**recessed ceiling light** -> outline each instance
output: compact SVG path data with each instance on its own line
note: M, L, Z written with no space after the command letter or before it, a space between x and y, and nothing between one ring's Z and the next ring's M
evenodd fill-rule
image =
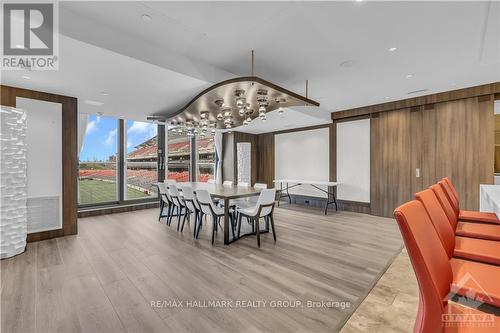
M386 100L391 98L388 96L385 97Z
M397 48L396 47L392 47L388 49L389 52L393 52L397 50Z
M141 17L143 21L148 23L152 21L152 17L151 16L147 14L143 14Z
M15 48L20 49L24 49L24 45L20 44L16 44Z
M98 101L90 100L85 100L84 103L89 105L96 106L101 106L105 104L103 103Z
M354 0L357 2L361 2L365 0L363 0Z
M406 78L412 78L413 76L413 74L410 74L406 75Z
M340 63L340 66L345 68L349 68L353 67L354 63L354 61L352 60L348 60L346 61L342 61L344 62Z
M102 94L100 95L106 96L110 95L110 93L104 91L100 93Z
M28 80L32 78L26 75L25 75L21 77L24 79L27 79Z

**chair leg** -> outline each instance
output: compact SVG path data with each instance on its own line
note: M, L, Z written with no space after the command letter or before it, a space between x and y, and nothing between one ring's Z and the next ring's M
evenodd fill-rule
M202 217L203 213L201 211L199 217L198 226L196 231L196 235L195 238L197 239L199 236L200 229L202 228L203 216Z
M170 225L171 218L174 212L175 208L176 207L174 207L170 204L169 203L169 208L168 213L167 220L166 224L169 225Z
M160 207L160 211L158 221L160 222L162 215L164 207L164 202L165 201L161 200Z
M272 214L269 217L271 224L272 231L274 240L276 243L276 235L274 223L274 218Z
M229 217L230 219L231 229L233 237L234 238L236 237L236 233L235 222L233 214L230 214Z
M180 222L182 213L182 211L181 207L178 207L177 223L177 231L179 231Z
M238 233L237 231L238 238L240 238L241 230L242 216L240 212L238 215L238 223L237 221L238 227Z
M217 218L214 214L213 216L213 221L212 238L212 245L214 244L215 232L216 234L217 226Z
M198 214L199 214L197 210L195 210L195 219L193 225L193 238L196 238L196 232L198 220Z
M252 233L255 233L255 224L253 219L251 219L247 218L248 222L252 224Z
M258 247L260 248L260 230L259 221L259 217L257 217L253 220L255 221L254 225L255 225L257 240Z
M186 209L186 212L185 212L181 228L181 232L183 232L183 227L184 229L185 222L188 217L190 212L188 212L190 211Z

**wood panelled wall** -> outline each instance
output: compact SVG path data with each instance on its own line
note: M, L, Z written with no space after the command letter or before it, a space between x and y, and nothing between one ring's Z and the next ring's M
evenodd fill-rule
M393 209L410 198L410 187L411 183L410 170L411 149L410 140L410 109L403 109L397 111L387 112L383 112L374 116L371 120L370 129L370 139L371 143L370 150L371 161L370 170L370 191L371 211L372 215L386 216L392 213Z
M392 216L393 210L400 204L413 198L415 193L424 189L446 176L450 177L459 192L462 209L479 210L479 184L492 184L494 173L494 94L490 93L486 95L476 96L391 110L387 110L388 106L374 106L354 110L351 114L344 110L344 115L351 115L355 119L368 110L371 118L371 214L383 216ZM488 87L474 87L469 92L472 96L475 92L488 90ZM397 106L412 104L402 101L387 104ZM498 84L491 84L491 92L500 87ZM435 100L437 97L425 97L420 101ZM416 173L416 168L420 169L420 178ZM332 118L338 119L339 115L332 114ZM462 96L466 96L466 91L461 91ZM386 110L379 113L373 110Z
M275 178L275 152L274 133L267 133L258 135L258 154L259 158L258 175L258 182L267 184L269 188L275 187L273 181Z
M8 86L4 85L0 85L0 101L2 106L16 107L16 99L19 97L50 102L59 103L62 105L62 163L63 170L62 179L62 208L63 220L61 229L32 233L28 235L27 241L30 242L70 235L77 234L77 181L78 177L77 138L78 122L77 99L73 97L59 95Z

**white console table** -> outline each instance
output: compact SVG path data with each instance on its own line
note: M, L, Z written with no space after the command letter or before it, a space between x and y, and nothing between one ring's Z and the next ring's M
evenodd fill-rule
M480 185L480 212L494 212L500 219L500 185Z

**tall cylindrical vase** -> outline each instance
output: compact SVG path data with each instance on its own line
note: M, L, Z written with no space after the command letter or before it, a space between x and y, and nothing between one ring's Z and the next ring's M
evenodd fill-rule
M0 258L7 258L23 252L26 248L27 226L27 193L26 154L27 150L26 145L26 115L24 111L13 108L1 107L0 112Z

